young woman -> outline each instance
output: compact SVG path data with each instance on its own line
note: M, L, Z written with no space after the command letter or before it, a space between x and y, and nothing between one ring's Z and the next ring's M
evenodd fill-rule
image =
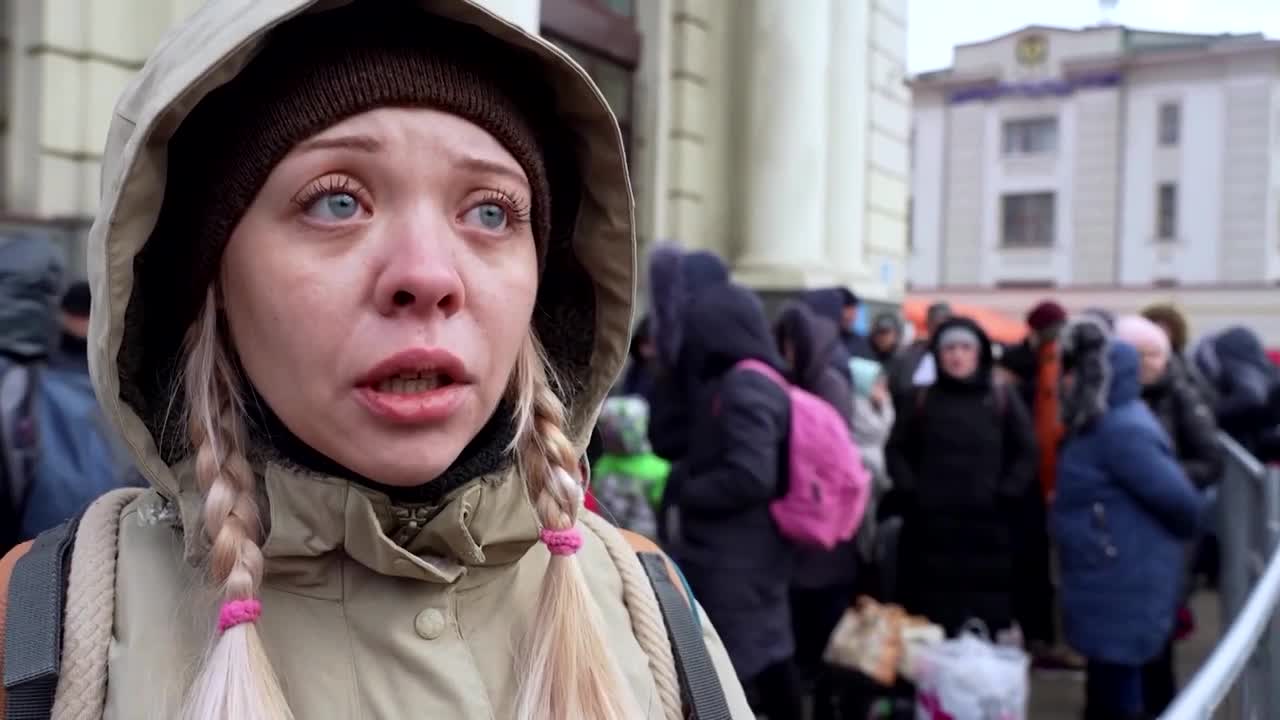
M634 270L629 191L618 129L600 93L561 52L464 0L323 2L211 0L165 39L116 108L104 162L104 198L90 241L94 307L90 344L97 394L153 485L141 496L108 495L84 515L70 556L65 635L53 716L270 720L285 718L674 718L684 716L662 620L636 611L657 606L638 562L614 530L585 516L580 461L598 408L626 355ZM704 619L701 628L731 717L752 718L720 641ZM14 569L9 598L30 592L39 541ZM40 642L21 621L33 606L14 604L8 614L11 646Z

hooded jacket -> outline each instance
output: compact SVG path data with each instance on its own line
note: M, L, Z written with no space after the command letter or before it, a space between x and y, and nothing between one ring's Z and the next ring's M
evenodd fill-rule
M1052 530L1059 549L1064 630L1069 644L1089 659L1134 666L1149 662L1166 644L1172 631L1176 607L1182 595L1183 542L1193 536L1202 517L1205 502L1179 467L1167 437L1141 399L1137 351L1122 342L1109 343L1098 358L1102 374L1078 379L1080 394L1095 398L1106 409L1093 422L1071 433L1062 445L1057 493L1052 510Z
M655 452L668 460L677 461L688 452L689 422L689 394L696 382L695 371L684 363L684 345L689 332L687 316L699 296L706 291L729 284L729 270L721 258L708 251L685 252L676 246L661 246L651 253L649 270L650 274L652 311L650 315L650 328L657 352L656 375L650 400L652 421L649 426L649 436Z
M839 287L832 287L806 292L801 299L818 315L831 321L839 328L841 341L850 357L858 357L874 359L875 355L867 338L845 325L843 318L843 310L847 303L855 298L849 290Z
M0 357L15 361L45 358L49 355L58 332L58 303L63 287L63 262L51 241L28 234L0 235Z
M1156 382L1143 388L1142 397L1170 439L1176 456L1190 480L1199 488L1204 489L1220 481L1225 465L1225 453L1217 438L1218 428L1212 411L1203 400L1182 365L1171 361L1164 375Z
M786 491L786 442L790 419L790 401L785 391L762 373L733 367L747 358L758 360L786 374L758 297L739 286L728 285L704 291L686 317L687 331L681 362L692 371L689 453L676 467L668 484L667 500L679 508L680 534L672 553L679 559L694 592L721 633L740 677L748 680L773 663L791 658L794 648L787 600L793 551L791 544L780 535L768 505Z
M977 322L958 316L941 325L930 342L930 352L938 369L937 381L926 390L922 389L900 410L885 453L894 489L884 506L901 508L903 524L898 571L906 607L955 631L971 618L983 619L990 627L1006 627L1012 620L1013 565L1016 551L1014 510L1033 482L1036 453L1030 420L1016 392L995 383L992 344ZM938 341L951 328L964 328L980 339L979 366L973 377L961 379L947 375L940 360Z
M784 307L776 323L775 332L780 348L785 343L791 347L792 380L799 387L825 400L848 424L852 424L854 395L846 376L850 371L847 364L843 373L830 365L831 350L839 345L837 328L824 318L819 317L802 304L794 303ZM856 578L857 558L857 540L852 539L838 545L830 551L798 549L793 585L799 588L810 589L828 587L851 586Z
M260 635L297 718L512 718L520 675L511 650L529 628L548 557L528 493L499 446L471 450L454 466L475 469L460 487L432 504L399 506L386 495L352 480L300 469L265 452L254 461L267 527ZM166 184L165 143L197 102L243 67L274 26L302 12L339 3L302 0L211 0L167 35L116 106L104 159L101 211L90 234L89 271L95 305L90 332L90 362L94 383L108 419L119 428L152 489L122 509L105 717L177 717L188 674L205 649L216 607L200 578L206 547L199 529L202 502L188 459L163 454L147 405L169 400L140 395L134 360L147 335L144 308L137 307L137 275L149 269L134 263L155 226ZM529 55L550 87L546 101L562 118L576 145L582 199L572 242L551 248L535 314L548 354L571 390L568 435L580 453L585 449L601 402L626 357L634 282L634 246L629 188L619 130L600 91L563 52L467 0L422 2L433 13L471 25ZM647 718L662 716L648 659L637 643L623 599L621 577L599 537L587 531L578 562L611 635L606 639ZM735 718L751 717L720 642L705 621L702 628Z
M1270 361L1257 335L1246 327L1233 327L1202 341L1196 349L1196 364L1212 388L1214 396L1214 410L1219 426L1248 450L1266 462L1280 454L1280 438L1276 427L1280 424L1280 371Z

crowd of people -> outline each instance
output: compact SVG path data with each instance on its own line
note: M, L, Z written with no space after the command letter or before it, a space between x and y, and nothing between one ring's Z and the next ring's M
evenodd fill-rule
M1186 601L1195 583L1217 580L1209 506L1224 466L1219 427L1262 460L1280 459L1280 373L1250 329L1232 327L1190 344L1185 319L1170 305L1120 317L1095 309L1072 316L1049 300L1028 312L1026 340L1006 347L992 341L978 323L939 303L930 308L921 338L892 310L878 315L859 333L863 310L854 294L841 287L811 291L768 311L760 296L732 282L724 262L711 253L661 246L650 258L652 304L632 335L628 363L602 407L588 454L593 478L587 506L622 527L655 539L671 554L717 631L756 711L770 718L800 718L810 705L817 719L861 717L881 690L824 663L824 650L841 615L859 595L895 602L955 633L977 621L994 632L1016 628L1040 668L1087 671L1087 718L1138 718L1164 710L1176 694L1174 647L1193 622ZM58 264L44 241L18 237L2 246L7 289L4 353L5 547L30 538L73 516L103 492L138 480L98 417L86 363L89 286L73 282L59 299ZM786 492L791 404L785 389L758 372L743 371L743 361L761 362L838 412L871 479L871 494L857 533L829 550L798 546L780 533L769 505ZM24 456L23 420L47 429ZM30 373L15 394L14 369Z
M1053 300L1030 309L1025 340L1009 346L991 341L981 325L940 302L928 309L926 331L916 339L897 312L883 312L867 322L857 296L843 287L811 291L768 311L761 298L730 281L725 264L712 254L660 247L650 257L650 312L635 328L630 364L609 403L626 404L633 420L648 416L647 444L635 426L625 446L616 431L602 432L605 457L593 484L601 513L658 539L679 562L695 595L724 636L734 665L758 711L772 718L802 717L800 708L812 701L817 718L863 717L874 691L822 662L828 638L845 609L860 595L893 601L955 633L977 621L993 633L1015 628L1039 668L1087 672L1087 718L1138 718L1164 710L1177 692L1173 648L1194 622L1186 602L1196 583L1217 581L1210 506L1225 463L1219 427L1264 461L1275 458L1280 420L1280 373L1253 332L1239 326L1207 336L1190 348L1186 320L1172 305L1153 306L1140 315L1115 316L1102 308L1071 315ZM786 395L774 384L740 366L746 358L769 364L796 386L824 400L845 419L873 482L872 500L856 537L827 551L791 544L769 519L769 503L786 492L786 465L778 458L788 434ZM620 457L636 453L662 473L619 474ZM652 515L631 526L635 502L619 503L618 496L647 498ZM615 424L607 404L600 428Z
M716 255L660 246L648 259L649 312L633 331L636 243L623 135L599 88L560 50L464 0L290 4L210 0L159 44L110 116L100 207L87 247L93 287L69 283L47 241L25 235L0 240L0 470L0 715L255 720L343 717L639 720L653 718L861 718L881 691L825 663L831 630L857 596L893 601L953 634L976 622L994 634L1023 638L1039 663L1086 670L1089 719L1128 720L1161 709L1173 695L1173 653L1194 571L1213 573L1208 506L1224 463L1218 427L1266 462L1280 457L1280 374L1251 330L1235 326L1192 343L1175 307L1115 319L1102 309L1071 315L1050 301L1029 312L1026 342L1007 348L942 302L930 308L920 336L893 311L872 316L848 288L808 291L775 308L737 283Z

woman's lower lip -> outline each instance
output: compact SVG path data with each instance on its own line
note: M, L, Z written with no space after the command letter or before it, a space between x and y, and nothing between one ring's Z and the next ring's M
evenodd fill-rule
M423 392L411 393L384 392L368 386L360 387L356 395L360 402L377 417L399 424L423 424L445 420L459 409L468 390L469 385L454 383Z

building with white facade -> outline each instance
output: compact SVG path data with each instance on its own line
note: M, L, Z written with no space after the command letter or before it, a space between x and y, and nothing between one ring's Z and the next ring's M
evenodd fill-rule
M598 81L618 116L628 141L637 203L637 228L642 248L662 239L716 251L729 259L738 278L762 290L787 290L837 282L852 285L867 297L895 301L903 290L908 184L909 91L905 84L906 0L484 0L492 9L523 27L540 32L572 54ZM59 227L84 228L96 210L100 159L114 99L168 26L198 6L198 0L0 0L0 81L0 221L59 222Z
M1056 296L1075 306L1100 305L1127 312L1154 300L1182 303L1201 330L1235 321L1255 323L1273 337L1280 336L1276 284L1280 279L1280 43L1255 35L1182 35L1104 26L1075 31L1034 26L983 43L956 47L954 67L914 78L913 174L909 282L914 293L944 295L1020 313L1041 296Z

